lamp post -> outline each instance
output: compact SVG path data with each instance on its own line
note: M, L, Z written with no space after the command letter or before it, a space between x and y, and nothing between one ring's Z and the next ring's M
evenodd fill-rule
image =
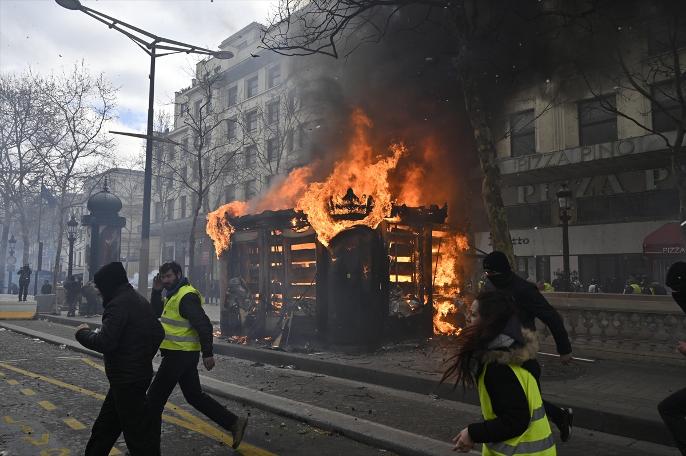
M67 223L67 239L69 244L68 259L68 266L67 279L70 280L72 279L73 267L73 254L74 244L76 240L77 236L78 223L76 219L74 214L72 214L71 219Z
M149 92L146 143L143 200L143 210L141 224L141 239L138 288L141 293L147 293L149 263L150 211L152 187L152 161L153 153L152 149L153 133L153 109L154 97L155 63L156 58L168 55L181 53L206 55L219 59L231 59L234 55L229 51L215 51L158 36L139 28L82 5L79 0L55 0L59 5L70 10L80 11L128 37L139 47L150 56Z
M570 221L569 210L571 207L571 202L572 192L564 182L556 194L558 200L559 210L559 216L562 227L563 255L563 291L570 292L570 276L569 253L569 219Z
M14 271L14 266L16 262L16 258L14 256L15 252L14 248L17 242L12 233L8 241L9 247L9 256L7 260L7 270L8 274L7 291L8 294L11 294L12 274Z

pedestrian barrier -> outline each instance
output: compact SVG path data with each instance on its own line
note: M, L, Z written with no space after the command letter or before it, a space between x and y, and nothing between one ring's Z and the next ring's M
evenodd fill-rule
M36 315L37 304L34 300L18 301L18 295L0 295L0 320L13 319L33 319Z

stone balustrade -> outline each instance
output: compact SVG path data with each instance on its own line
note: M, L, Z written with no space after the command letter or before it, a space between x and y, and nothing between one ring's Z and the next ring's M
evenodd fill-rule
M562 315L576 353L599 357L646 357L664 360L684 360L683 356L676 352L675 348L677 340L686 340L686 316L670 296L596 294L578 293L545 293L546 298ZM539 322L539 335L544 349L554 344L550 331Z

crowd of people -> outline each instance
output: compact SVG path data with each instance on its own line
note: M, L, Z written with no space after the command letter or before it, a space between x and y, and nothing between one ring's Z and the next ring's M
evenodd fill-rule
M631 276L627 280L623 281L615 277L604 279L602 282L595 278L591 278L587 286L580 280L577 272L573 271L570 275L569 291L579 293L604 293L627 294L666 295L668 294L666 287L658 282L649 279L646 275ZM542 281L537 281L537 286L540 291L549 292L560 292L565 291L564 281L562 273L557 272L552 282Z

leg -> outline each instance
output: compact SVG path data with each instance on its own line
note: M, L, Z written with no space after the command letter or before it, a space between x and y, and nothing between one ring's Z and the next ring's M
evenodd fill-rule
M149 380L132 384L120 385L113 387L116 406L118 416L127 446L132 456L160 456L160 439L154 435L156 427L154 423L155 419L151 409L144 399Z
M682 455L686 455L686 387L672 394L659 403L658 410L664 422L675 440L676 444Z
M565 410L547 401L543 400L544 408L549 419L551 421L560 429L564 427L566 418L567 418ZM529 360L521 365L528 371L529 371L536 380L540 392L541 390L540 378L541 374L541 367L537 360Z
M169 397L173 391L183 371L183 359L171 352L164 355L158 370L147 392L147 399L148 405L153 416L153 434L159 442L161 432L161 417L165 405Z
M226 430L232 430L232 427L237 420L237 416L233 414L211 397L202 391L197 370L197 364L199 357L199 353L195 352L195 360L184 373L179 380L179 384L185 398L189 404Z
M111 449L122 431L115 406L115 398L112 389L110 388L103 403L98 416L93 426L90 438L86 446L85 452L85 456L108 456Z

